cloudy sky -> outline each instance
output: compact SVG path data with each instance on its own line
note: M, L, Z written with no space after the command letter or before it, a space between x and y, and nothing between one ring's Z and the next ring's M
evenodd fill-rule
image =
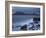
M23 12L27 14L36 13L40 14L38 13L40 13L40 8L36 8L28 7L12 7L12 12L13 14L17 12L22 12L23 14Z

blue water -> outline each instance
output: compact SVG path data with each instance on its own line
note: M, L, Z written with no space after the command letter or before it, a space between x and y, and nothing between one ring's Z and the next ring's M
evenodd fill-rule
M22 26L24 26L26 24L27 27L27 30L33 30L31 28L34 25L34 27L36 27L35 25L38 25L39 22L39 20L35 22L35 21L33 21L33 18L31 16L27 16L27 15L26 16L22 16L22 15L15 15L15 16L13 16L12 20L13 22L12 22L13 29L12 29L13 31L20 31ZM38 22L38 23L37 22ZM40 28L40 27L39 28ZM30 29L29 29L30 28Z

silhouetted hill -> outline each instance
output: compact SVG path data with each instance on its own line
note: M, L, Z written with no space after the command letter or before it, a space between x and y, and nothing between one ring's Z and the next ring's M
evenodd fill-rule
M15 11L17 12L12 15L24 15L24 12L19 11Z
M12 15L32 15L39 16L41 14L37 13L27 13L20 11L15 11L17 12Z

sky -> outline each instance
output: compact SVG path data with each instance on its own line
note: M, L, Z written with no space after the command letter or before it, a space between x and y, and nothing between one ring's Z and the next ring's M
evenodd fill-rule
M36 8L30 7L12 7L12 12L13 14L17 12L22 12L23 14L23 12L27 14L36 13L40 14L38 13L40 13L40 8Z

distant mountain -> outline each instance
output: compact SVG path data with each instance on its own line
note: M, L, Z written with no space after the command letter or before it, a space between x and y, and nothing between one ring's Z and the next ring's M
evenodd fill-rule
M12 15L24 15L24 12L19 11L15 11L17 12Z
M39 13L27 13L20 11L15 11L17 12L12 15L34 15L39 16L41 14Z

